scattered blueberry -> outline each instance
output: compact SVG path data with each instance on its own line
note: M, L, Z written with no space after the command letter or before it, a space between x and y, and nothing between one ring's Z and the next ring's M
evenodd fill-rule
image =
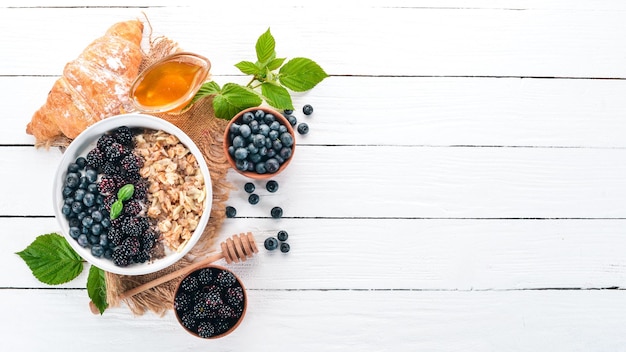
M226 216L229 218L233 218L236 216L236 212L237 213L235 208L231 206L226 206Z
M297 118L293 115L288 115L287 118L291 126L295 126L297 123Z
M274 250L278 248L278 240L274 237L268 237L264 242L264 247L268 250Z
M247 193L251 193L255 191L255 185L253 183L249 182L244 185L244 189Z
M282 253L286 253L290 251L290 245L287 243L285 242L280 244L280 250Z
M286 110L283 110L284 115L291 115L293 114L293 110L289 109L284 109Z
M305 115L311 115L313 112L313 107L309 104L305 104L307 105L304 105L302 110Z
M309 131L309 129L308 124L303 122L304 123L300 123L297 127L297 130L299 134L303 135L308 133Z
M257 204L259 201L259 196L257 194L253 193L251 194L250 194L248 198L248 202L253 205Z
M282 217L283 213L283 211L281 207L280 207L277 206L272 208L270 213L271 213L272 218L273 218L277 219Z
M266 184L266 189L271 193L273 193L277 191L279 187L279 185L277 181L273 180L269 180Z
M286 241L288 239L288 235L287 231L283 230L281 230L277 233L277 237L279 241Z

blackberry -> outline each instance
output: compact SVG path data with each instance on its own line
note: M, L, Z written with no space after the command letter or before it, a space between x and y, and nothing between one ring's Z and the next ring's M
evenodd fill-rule
M117 190L118 185L117 182L116 178L111 176L103 176L100 181L98 185L98 189L101 194L106 195L114 195ZM105 204L107 204L106 201L106 197L105 200ZM107 209L110 210L110 207Z
M273 193L277 191L279 187L279 185L277 181L273 180L269 180L266 184L266 188L268 192Z
M143 165L142 159L133 153L129 153L121 159L120 165L122 170L127 174L134 174L138 173L140 169Z
M127 151L125 147L121 144L117 142L112 142L109 146L108 145L104 151L104 155L106 159L110 161L114 161L118 160L122 157L127 154Z
M113 251L112 256L113 261L115 265L122 267L128 266L131 262L131 260L129 256L125 254L124 250L120 248L118 248Z
M230 272L228 271L220 271L217 275L216 280L217 284L221 286L222 287L230 287L234 285L237 281L236 277Z
M104 134L98 139L97 144L97 148L103 151L115 141L110 135L106 134Z
M181 320L182 325L188 329L191 330L195 331L196 329L197 320L194 315L193 312L189 312L182 315Z
M140 251L140 243L138 238L136 237L128 237L126 238L125 238L120 246L120 248L126 256L131 257L137 255Z
M174 309L181 313L184 312L188 311L190 308L191 301L191 297L190 295L185 293L181 293L181 294L176 295L174 302Z
M210 284L213 280L213 273L210 269L206 268L205 268L198 273L198 279L201 284L206 285Z
M103 203L104 207L107 211L108 212L110 212L112 204L116 201L116 196L112 194L105 196Z
M128 236L137 237L141 236L148 230L149 224L147 219L143 217L138 217L126 216L122 222L122 229Z
M140 214L142 212L143 208L141 202L135 199L132 199L124 203L123 210L124 214L125 214L129 216L136 216Z
M140 250L140 252L132 257L132 261L136 263L144 263L150 259L150 255L148 251L146 251Z
M103 152L99 149L98 148L94 148L87 153L86 158L86 162L87 164L95 169L100 169L104 164L105 159L104 156Z
M226 319L235 318L236 316L234 309L227 305L221 305L217 310L217 314L219 318Z
M216 335L217 334L221 334L225 332L230 328L230 324L225 320L214 320L213 323Z
M103 169L103 173L107 175L119 175L121 172L121 170L117 163L113 161L110 161L105 163Z
M199 337L206 338L212 337L215 333L215 329L213 325L209 322L207 321L203 321L198 324L197 331Z
M130 128L126 126L119 126L113 133L113 138L119 143L125 146L133 146L133 134Z
M284 230L280 230L277 234L277 237L279 241L283 241L283 242L287 240L288 238L288 232Z
M159 236L154 230L148 229L144 234L144 235L139 238L140 240L141 250L144 251L148 252L153 249L155 245L157 242Z
M227 293L226 300L227 298L227 303L233 306L239 305L243 303L244 297L243 289L240 287L231 287L227 289Z
M200 292L201 296L201 300L203 300L210 308L215 309L224 304L221 295L221 289L217 286L213 285L208 287L204 287L202 291Z
M133 197L136 199L143 200L147 198L148 183L147 183L145 179L140 179L136 180L138 181L133 182L135 188Z
M180 285L180 286L184 291L188 292L192 292L197 290L199 286L198 279L194 276L187 276L187 277L183 279Z
M305 115L311 115L313 112L313 107L309 104L305 104L307 105L304 105L302 110Z
M290 251L290 245L288 243L284 242L285 243L281 243L280 247L280 251L283 253L286 253Z

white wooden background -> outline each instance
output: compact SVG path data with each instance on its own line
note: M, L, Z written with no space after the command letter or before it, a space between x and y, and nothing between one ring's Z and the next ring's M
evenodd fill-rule
M186 0L162 1L4 0L0 6L0 99L3 114L0 135L0 332L4 351L80 350L243 351L626 351L626 40L626 3L622 1L435 1L355 1L318 4L314 1L247 2L227 1L195 5ZM231 193L231 204L237 207L240 217L226 221L221 236L254 231L259 242L277 229L289 230L290 254L263 252L245 264L230 266L246 284L250 301L246 318L233 334L212 342L189 336L177 323L173 314L134 316L124 307L107 310L102 317L90 314L84 274L70 283L53 288L37 281L16 253L42 234L57 231L51 203L52 177L62 154L57 150L36 150L24 128L65 65L113 23L147 15L156 34L168 35L184 48L210 57L213 77L219 83L247 81L232 65L241 60L254 59L254 42L270 26L280 56L313 58L332 76L310 92L295 96L295 105L312 104L316 113L307 119L312 132L298 139L299 147L290 168L278 177L280 191L272 196L262 192L259 206L247 205L244 190ZM268 218L269 208L281 204L286 214L280 221ZM240 187L246 181L234 173L228 177Z

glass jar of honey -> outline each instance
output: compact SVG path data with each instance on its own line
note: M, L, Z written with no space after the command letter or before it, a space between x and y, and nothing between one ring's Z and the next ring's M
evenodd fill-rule
M131 99L136 109L142 112L151 113L180 113L185 109L207 78L210 70L210 63L208 59L200 55L187 52L182 52L170 55L152 64L139 74L131 87L130 94Z

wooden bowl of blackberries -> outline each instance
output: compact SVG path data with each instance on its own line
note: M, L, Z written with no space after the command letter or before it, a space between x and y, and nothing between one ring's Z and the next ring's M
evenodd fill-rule
M193 335L201 338L210 339L220 338L229 334L237 328L243 319L247 306L247 297L243 284L232 272L225 268L217 265L209 265L192 272L183 278L179 284L175 293L174 306L175 315L183 328Z
M236 171L245 176L254 179L266 179L277 175L287 167L294 155L296 144L294 131L290 121L279 112L273 109L265 107L254 107L243 110L232 118L226 129L224 136L224 151L229 163Z

